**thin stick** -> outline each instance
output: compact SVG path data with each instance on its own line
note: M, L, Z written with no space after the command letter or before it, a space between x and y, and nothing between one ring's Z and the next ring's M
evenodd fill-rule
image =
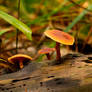
M76 1L70 0L68 1L70 2L81 8L90 12L92 12L92 11L84 7L83 7L75 2Z
M18 52L18 38L19 30L17 28L16 33L16 55ZM18 0L18 18L20 21L20 0Z
M0 53L1 51L2 39L0 37Z
M76 31L77 29L75 36L75 51L78 52L78 38L79 30L78 29L79 25L77 24L75 28Z

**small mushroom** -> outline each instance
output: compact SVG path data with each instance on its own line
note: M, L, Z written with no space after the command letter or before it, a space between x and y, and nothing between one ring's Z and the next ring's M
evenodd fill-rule
M39 54L46 54L46 55L49 61L51 58L49 53L53 52L54 50L55 52L55 48L44 48L38 51Z
M30 56L22 54L17 54L13 56L8 58L8 61L13 64L15 64L17 61L19 63L19 67L22 68L25 66L22 64L28 61L32 60L32 58Z
M55 41L56 41L56 47L55 47L57 55L56 57L57 61L57 64L60 64L61 63L61 59L60 48L60 43L67 45L73 45L74 41L74 37L73 37L67 33L66 33L62 31L56 30L48 30L44 32L45 35Z

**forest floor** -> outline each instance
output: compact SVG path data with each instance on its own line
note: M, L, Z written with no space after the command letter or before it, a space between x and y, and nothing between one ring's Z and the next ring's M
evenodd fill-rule
M28 65L21 70L17 72L9 74L7 74L0 76L0 92L92 92L92 55L85 55L77 53L69 53L71 54L67 54L63 56L62 57L62 61L63 59L64 63L59 65L52 65L52 62L55 60L50 61L46 61L38 63L37 62L33 62Z

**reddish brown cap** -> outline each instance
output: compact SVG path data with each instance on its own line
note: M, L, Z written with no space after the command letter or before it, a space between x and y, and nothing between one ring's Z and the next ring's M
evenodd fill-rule
M54 30L48 30L44 32L45 35L50 38L57 42L67 45L73 45L74 41L74 37L73 37L67 33L63 32L64 31Z
M55 51L55 48L44 48L40 50L37 52L40 54L47 54L52 52Z
M17 54L13 56L8 58L8 61L11 63L18 61L21 59L24 61L24 60L28 61L26 60L32 60L32 58L30 56L22 54Z
M13 64L17 62L19 62L20 66L20 68L23 68L23 62L32 60L32 58L30 56L22 54L17 54L13 56L8 58L8 61Z

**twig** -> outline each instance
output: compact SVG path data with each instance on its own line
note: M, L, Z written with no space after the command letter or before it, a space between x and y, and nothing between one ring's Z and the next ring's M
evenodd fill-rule
M18 38L19 30L17 28L16 33L16 55L18 52ZM18 18L20 21L20 0L18 0Z
M69 2L70 2L83 9L88 11L92 13L92 11L86 8L81 6L72 0L69 0Z
M2 39L0 37L0 53L1 51Z

